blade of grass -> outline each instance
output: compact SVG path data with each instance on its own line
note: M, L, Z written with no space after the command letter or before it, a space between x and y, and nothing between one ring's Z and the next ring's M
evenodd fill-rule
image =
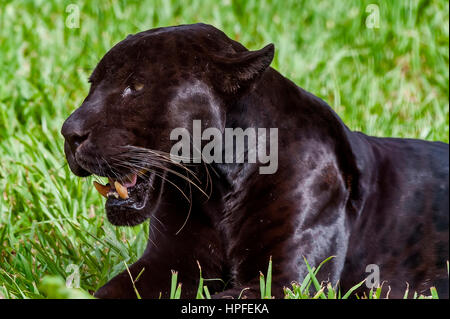
M176 291L177 285L178 272L173 270L171 270L172 275L171 278L171 286L170 295L170 299L174 299Z
M349 296L365 282L365 279L359 283L348 290L346 294L341 298L343 299L348 299Z

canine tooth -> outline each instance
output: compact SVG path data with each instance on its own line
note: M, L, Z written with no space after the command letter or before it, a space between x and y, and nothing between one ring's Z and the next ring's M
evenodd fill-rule
M107 198L107 195L110 189L110 187L105 185L103 185L95 181L94 180L93 184L96 189L103 197Z
M127 199L129 197L128 194L127 188L122 185L117 181L115 181L114 185L117 192L122 199Z

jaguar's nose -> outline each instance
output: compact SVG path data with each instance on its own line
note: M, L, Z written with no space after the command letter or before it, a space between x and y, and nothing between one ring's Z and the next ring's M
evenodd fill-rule
M61 132L73 153L74 154L78 147L85 141L86 141L89 136L89 131L82 129L81 125L75 120L70 116L64 123L62 127Z

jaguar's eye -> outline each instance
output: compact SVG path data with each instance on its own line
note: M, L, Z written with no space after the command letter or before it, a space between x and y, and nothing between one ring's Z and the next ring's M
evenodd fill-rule
M132 85L132 89L135 91L139 91L143 89L144 88L144 84L140 83L136 83Z

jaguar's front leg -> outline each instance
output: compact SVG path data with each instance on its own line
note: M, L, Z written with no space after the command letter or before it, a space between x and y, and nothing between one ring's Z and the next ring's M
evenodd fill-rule
M192 213L187 223L180 233L176 234L182 222L167 223L163 216L158 218L168 227L154 232L154 236L149 242L144 254L139 260L129 267L129 273L126 269L103 286L95 293L95 297L102 298L137 298L138 294L142 298L169 298L172 270L178 271L178 282L182 283L182 298L194 298L196 294L200 277L199 270L199 263L202 268L202 277L207 278L223 278L225 271L223 265L225 264L223 250L217 232L205 225L201 218ZM223 289L223 285L219 282L212 282L207 285L212 293ZM135 280L142 271L142 273L134 284L131 277ZM171 212L174 217L176 212Z

